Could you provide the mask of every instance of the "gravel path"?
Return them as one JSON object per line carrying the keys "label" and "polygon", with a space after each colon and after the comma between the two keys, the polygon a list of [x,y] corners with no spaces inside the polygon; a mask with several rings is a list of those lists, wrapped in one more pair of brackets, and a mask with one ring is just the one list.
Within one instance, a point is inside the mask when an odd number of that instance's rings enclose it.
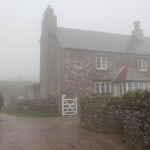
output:
{"label": "gravel path", "polygon": [[121,145],[118,139],[115,135],[97,134],[91,133],[84,130],[79,127],[79,118],[77,117],[67,117],[45,118],[36,118],[24,117],[12,116],[4,115],[5,114],[1,115],[0,126],[0,150],[125,150]]}

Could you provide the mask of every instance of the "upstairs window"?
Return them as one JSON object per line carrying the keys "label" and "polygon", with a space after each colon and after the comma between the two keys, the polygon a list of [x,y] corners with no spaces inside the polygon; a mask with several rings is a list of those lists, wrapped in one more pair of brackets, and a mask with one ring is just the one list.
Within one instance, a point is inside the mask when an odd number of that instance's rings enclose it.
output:
{"label": "upstairs window", "polygon": [[148,69],[147,64],[147,60],[145,59],[138,59],[137,62],[137,66],[139,71],[147,71]]}
{"label": "upstairs window", "polygon": [[100,70],[107,70],[107,57],[96,57],[96,68]]}

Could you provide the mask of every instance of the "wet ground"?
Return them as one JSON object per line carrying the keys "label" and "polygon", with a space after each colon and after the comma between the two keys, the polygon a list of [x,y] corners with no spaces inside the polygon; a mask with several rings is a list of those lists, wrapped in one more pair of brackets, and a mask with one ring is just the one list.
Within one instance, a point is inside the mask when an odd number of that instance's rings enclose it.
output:
{"label": "wet ground", "polygon": [[80,128],[79,123],[79,117],[70,117],[42,118],[36,118],[24,117],[12,116],[4,115],[5,114],[1,115],[0,126],[0,150],[125,150],[121,144],[118,138],[114,135],[101,134],[97,134],[91,133]]}

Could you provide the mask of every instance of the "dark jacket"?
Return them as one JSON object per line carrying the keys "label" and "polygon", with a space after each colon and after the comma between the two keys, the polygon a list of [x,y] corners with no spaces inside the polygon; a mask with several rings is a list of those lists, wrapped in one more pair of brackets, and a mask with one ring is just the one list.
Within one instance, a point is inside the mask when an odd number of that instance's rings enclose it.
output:
{"label": "dark jacket", "polygon": [[3,100],[2,95],[0,95],[0,107],[4,107],[4,103]]}

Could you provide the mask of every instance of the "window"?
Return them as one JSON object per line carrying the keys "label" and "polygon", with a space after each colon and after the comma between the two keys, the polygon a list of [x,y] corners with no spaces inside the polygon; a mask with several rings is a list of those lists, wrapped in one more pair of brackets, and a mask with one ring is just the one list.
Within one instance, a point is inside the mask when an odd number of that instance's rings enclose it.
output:
{"label": "window", "polygon": [[117,91],[118,95],[121,95],[125,93],[126,92],[133,90],[139,90],[137,89],[142,90],[150,90],[150,82],[123,82],[125,83],[120,83],[116,84],[117,86]]}
{"label": "window", "polygon": [[107,57],[96,57],[96,68],[102,70],[107,70]]}
{"label": "window", "polygon": [[147,60],[145,59],[138,59],[137,62],[137,66],[139,71],[147,71]]}
{"label": "window", "polygon": [[95,89],[96,93],[105,94],[105,95],[110,93],[110,83],[108,82],[96,82],[95,85]]}

